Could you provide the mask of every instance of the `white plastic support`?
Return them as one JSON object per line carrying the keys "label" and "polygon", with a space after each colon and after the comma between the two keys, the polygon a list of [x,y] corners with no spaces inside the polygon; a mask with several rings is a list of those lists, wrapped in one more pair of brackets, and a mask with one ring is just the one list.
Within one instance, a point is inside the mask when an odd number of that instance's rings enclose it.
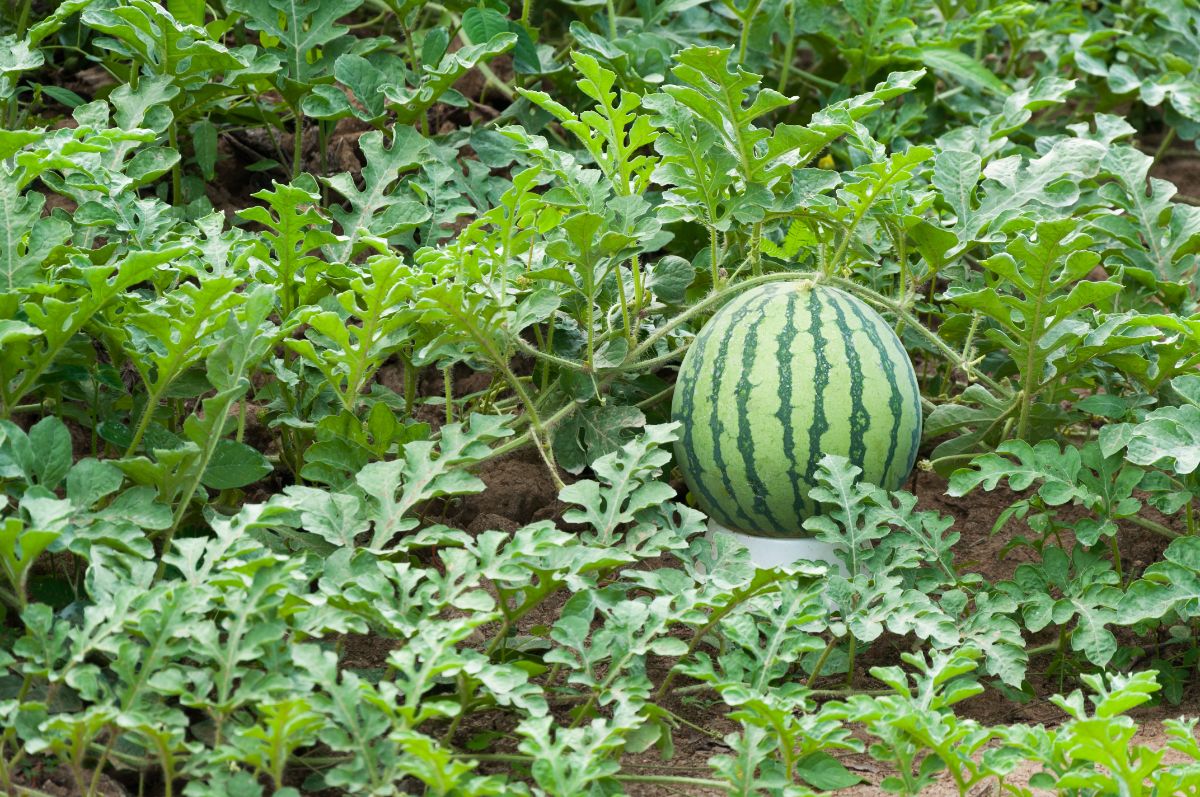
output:
{"label": "white plastic support", "polygon": [[731,530],[710,519],[708,525],[708,534],[710,538],[717,534],[731,535],[748,548],[753,562],[757,567],[765,569],[788,565],[801,560],[827,565],[831,570],[845,574],[845,568],[835,546],[812,538],[793,538],[754,536]]}

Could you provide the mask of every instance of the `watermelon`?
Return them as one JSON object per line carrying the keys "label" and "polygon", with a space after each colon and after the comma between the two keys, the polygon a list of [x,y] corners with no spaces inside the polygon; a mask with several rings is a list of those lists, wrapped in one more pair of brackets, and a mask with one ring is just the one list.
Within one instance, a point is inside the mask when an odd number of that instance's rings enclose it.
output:
{"label": "watermelon", "polygon": [[896,334],[884,319],[860,300],[838,289],[806,281],[770,283],[747,291],[722,307],[699,332],[682,362],[673,396],[672,417],[682,424],[675,456],[692,496],[703,511],[728,529],[768,536],[803,536],[802,523],[818,509],[809,496],[821,458],[830,454],[844,456],[862,470],[862,479],[889,489],[897,489],[911,472],[917,453],[922,423],[920,396],[914,367]]}

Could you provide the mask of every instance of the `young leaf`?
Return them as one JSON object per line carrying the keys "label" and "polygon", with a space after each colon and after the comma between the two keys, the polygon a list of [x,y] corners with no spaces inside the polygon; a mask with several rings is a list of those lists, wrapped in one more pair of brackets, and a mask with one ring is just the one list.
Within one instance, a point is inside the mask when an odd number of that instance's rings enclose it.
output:
{"label": "young leaf", "polygon": [[381,132],[371,131],[360,136],[358,143],[367,161],[361,174],[364,187],[361,191],[350,174],[344,173],[324,178],[324,182],[348,200],[349,208],[333,207],[328,213],[340,225],[341,239],[326,244],[325,251],[334,262],[349,262],[364,234],[386,239],[398,233],[415,227],[428,219],[430,214],[424,204],[395,182],[399,176],[421,164],[429,143],[412,128],[397,126],[389,143]]}
{"label": "young leaf", "polygon": [[480,63],[512,49],[517,41],[517,35],[505,32],[445,55],[437,66],[424,65],[420,80],[415,87],[410,88],[392,83],[383,85],[383,91],[388,101],[388,106],[396,115],[398,124],[411,124],[421,118],[437,102],[451,99],[451,88],[456,81]]}
{"label": "young leaf", "polygon": [[349,29],[337,21],[359,8],[363,0],[229,0],[229,10],[243,14],[247,28],[260,31],[268,36],[284,50],[284,67],[277,79],[284,95],[292,105],[298,105],[301,97],[322,73],[330,68],[318,55],[321,48],[328,47],[348,33]]}
{"label": "young leaf", "polygon": [[676,438],[677,423],[645,426],[644,434],[592,463],[592,469],[600,481],[580,480],[562,489],[559,494],[560,500],[580,506],[565,513],[563,518],[570,523],[585,523],[591,526],[590,539],[604,545],[611,545],[616,541],[619,527],[632,521],[640,511],[663,503],[674,497],[674,490],[668,485],[656,479],[664,465],[670,460],[670,453],[662,447]]}

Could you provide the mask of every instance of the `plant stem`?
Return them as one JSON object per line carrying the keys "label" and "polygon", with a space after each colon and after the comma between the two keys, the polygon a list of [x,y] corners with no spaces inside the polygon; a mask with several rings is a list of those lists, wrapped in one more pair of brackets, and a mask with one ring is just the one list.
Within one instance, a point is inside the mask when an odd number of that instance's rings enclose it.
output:
{"label": "plant stem", "polygon": [[292,180],[297,179],[303,170],[303,145],[304,129],[303,114],[297,106],[292,108],[294,116],[294,137],[292,159]]}
{"label": "plant stem", "polygon": [[[643,308],[643,300],[644,288],[642,276],[640,257],[636,254],[631,257],[631,271],[633,286],[633,311],[635,327],[641,316],[641,312]],[[636,329],[634,335],[630,340],[631,344],[635,342],[636,334]]]}
{"label": "plant stem", "polygon": [[739,18],[742,23],[742,28],[739,40],[738,58],[737,63],[739,67],[744,64],[749,35],[752,27],[752,23],[763,0],[751,0],[745,11],[738,14]]}
{"label": "plant stem", "polygon": [[155,411],[157,410],[160,397],[159,391],[151,390],[148,395],[133,436],[124,456],[126,458],[133,456],[141,442]]}
{"label": "plant stem", "polygon": [[591,369],[584,363],[544,352],[530,344],[518,336],[514,341],[518,349],[530,356],[565,369],[583,373],[590,373]]}
{"label": "plant stem", "polygon": [[119,734],[115,733],[110,730],[110,737],[103,751],[94,766],[92,778],[86,793],[87,797],[96,795],[102,773],[107,761],[110,752],[117,739]]}
{"label": "plant stem", "polygon": [[837,639],[831,638],[816,663],[805,685],[811,689],[823,668],[828,658],[836,647]]}
{"label": "plant stem", "polygon": [[[769,582],[755,589],[747,590],[739,590],[725,606],[713,612],[707,623],[695,633],[686,652],[680,657],[680,661],[685,661],[691,656],[707,635],[718,623],[734,609],[751,598],[761,594],[765,591],[765,587],[773,587],[775,582],[785,577],[780,574]],[[674,680],[677,671],[672,669],[653,696],[652,701],[657,703],[663,699]]]}
{"label": "plant stem", "polygon": [[[174,513],[172,524],[166,531],[162,541],[160,557],[154,580],[159,581],[165,573],[166,563],[165,557],[169,551],[174,536],[178,530],[193,497],[200,488],[203,475],[214,455],[218,444],[223,438],[221,422],[217,422],[209,433],[200,456],[193,465],[194,473],[179,497],[179,503]],[[244,391],[239,394],[232,394],[220,401],[217,406],[204,408],[206,413],[211,413],[211,418],[226,419],[233,402],[242,398]]]}
{"label": "plant stem", "polygon": [[1159,146],[1154,153],[1151,167],[1158,164],[1159,162],[1169,149],[1176,136],[1176,129],[1172,126],[1163,138]]}
{"label": "plant stem", "polygon": [[760,221],[753,226],[748,256],[751,264],[752,275],[756,277],[762,274],[760,249],[763,224]]}
{"label": "plant stem", "polygon": [[789,0],[787,14],[789,28],[787,41],[777,90],[782,94],[786,94],[788,79],[794,58],[796,37],[795,32],[795,0]]}
{"label": "plant stem", "polygon": [[679,347],[662,355],[633,363],[627,364],[622,364],[617,370],[623,372],[638,370],[651,371],[663,365],[684,355],[691,344],[684,344]]}
{"label": "plant stem", "polygon": [[856,639],[852,634],[849,635],[848,652],[848,659],[846,681],[846,690],[853,690],[855,656],[856,654]]}
{"label": "plant stem", "polygon": [[640,401],[634,405],[640,409],[645,409],[655,405],[659,402],[672,396],[674,391],[674,384],[647,398]]}
{"label": "plant stem", "polygon": [[403,379],[405,410],[406,416],[412,417],[415,405],[416,392],[418,387],[417,380],[417,373],[412,361],[411,348],[401,353],[400,357],[403,370]]}
{"label": "plant stem", "polygon": [[634,336],[628,298],[626,295],[624,279],[620,268],[620,264],[618,263],[613,265],[613,272],[616,280],[623,325],[625,330],[625,334],[630,346],[634,345]]}
{"label": "plant stem", "polygon": [[673,330],[735,294],[753,287],[771,282],[786,281],[795,281],[807,278],[811,279],[814,275],[810,272],[777,272],[756,278],[752,278],[710,293],[703,299],[672,318],[650,335],[627,355],[626,362],[633,362],[652,349],[655,345]]}
{"label": "plant stem", "polygon": [[1155,521],[1135,515],[1123,518],[1123,519],[1136,525],[1170,539],[1174,539],[1182,535],[1168,527]]}
{"label": "plant stem", "polygon": [[[545,346],[546,353],[550,353],[553,348],[553,344],[556,325],[553,315],[549,320]],[[549,363],[544,363],[542,377],[541,390],[545,391],[549,388],[550,378],[550,372]]]}
{"label": "plant stem", "polygon": [[454,717],[442,738],[442,744],[448,746],[452,743],[454,737],[461,723],[463,717],[467,712],[467,708],[469,701],[469,695],[467,691],[467,685],[465,676],[461,673],[457,676],[457,685],[460,707],[458,712]]}
{"label": "plant stem", "polygon": [[171,179],[173,203],[177,207],[183,206],[182,175],[182,154],[179,150],[177,127],[176,121],[173,117],[168,127],[168,144],[171,149],[178,154],[179,158],[171,168]]}
{"label": "plant stem", "polygon": [[885,174],[884,179],[875,186],[855,212],[854,216],[828,265],[827,273],[832,276],[845,265],[843,261],[857,229],[867,212],[884,191],[902,172]]}
{"label": "plant stem", "polygon": [[531,429],[530,433],[557,489],[562,489],[566,486],[559,475],[549,447],[550,440],[537,412],[536,405],[522,384],[520,379],[514,374],[506,360],[501,357],[487,337],[478,333],[472,324],[469,328],[476,341],[490,356],[522,403],[529,418]]}
{"label": "plant stem", "polygon": [[712,292],[716,293],[720,287],[719,262],[719,252],[717,231],[715,226],[709,225],[710,243],[710,263],[712,286]]}
{"label": "plant stem", "polygon": [[[491,459],[514,451],[536,440],[532,433],[528,431],[497,447],[484,459]],[[574,412],[579,405],[573,402],[562,407],[544,421],[543,425],[546,430],[552,430],[555,426]]]}

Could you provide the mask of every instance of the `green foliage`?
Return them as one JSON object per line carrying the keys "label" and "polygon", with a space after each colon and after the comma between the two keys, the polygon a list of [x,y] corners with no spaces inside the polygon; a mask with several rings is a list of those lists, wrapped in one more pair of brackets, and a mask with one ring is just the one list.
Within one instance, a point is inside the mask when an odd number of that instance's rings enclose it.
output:
{"label": "green foliage", "polygon": [[868,749],[873,758],[893,764],[898,774],[884,779],[879,786],[890,793],[913,795],[932,784],[939,771],[946,770],[960,794],[965,794],[978,783],[997,773],[985,761],[982,765],[976,760],[992,737],[992,732],[972,720],[961,720],[945,709],[982,691],[982,687],[969,675],[977,666],[980,651],[969,647],[947,653],[936,653],[929,657],[908,653],[902,655],[903,660],[915,668],[917,675],[911,678],[899,667],[873,668],[871,674],[895,692],[879,699],[856,695],[830,713],[835,717],[864,722],[878,741]]}
{"label": "green foliage", "polygon": [[640,194],[644,192],[657,162],[653,157],[636,153],[654,142],[657,136],[647,116],[634,113],[640,106],[640,98],[627,92],[622,93],[619,100],[613,88],[616,75],[600,66],[596,59],[584,53],[572,53],[572,60],[581,77],[579,89],[597,104],[596,110],[586,111],[578,116],[543,92],[520,89],[521,95],[552,115],[569,131],[575,135],[619,195]]}
{"label": "green foliage", "polygon": [[277,71],[274,81],[285,98],[294,105],[316,79],[328,73],[330,67],[322,56],[323,50],[344,43],[349,28],[336,22],[358,7],[362,0],[335,0],[331,2],[283,2],[279,0],[231,0],[228,10],[244,15],[245,27],[259,32],[264,47],[281,51],[282,69]]}
{"label": "green foliage", "polygon": [[376,372],[410,337],[414,311],[403,312],[406,304],[411,299],[410,270],[399,257],[377,254],[365,263],[367,274],[350,281],[350,289],[337,296],[337,310],[327,310],[309,317],[305,340],[290,340],[287,344],[303,358],[313,363],[325,377],[326,384],[334,390],[345,409],[353,414],[359,402],[359,396]]}
{"label": "green foliage", "polygon": [[286,319],[301,308],[314,305],[326,288],[320,276],[326,264],[312,252],[322,246],[333,243],[338,239],[329,231],[327,221],[319,209],[319,195],[309,179],[302,179],[290,185],[274,184],[272,190],[259,191],[254,197],[265,202],[267,207],[252,207],[240,212],[244,219],[263,225],[268,230],[250,255],[260,264],[256,275],[264,282],[278,286],[282,316]]}
{"label": "green foliage", "polygon": [[[954,303],[977,312],[995,324],[983,332],[1012,358],[1017,370],[1021,393],[1014,435],[1025,440],[1032,432],[1033,405],[1049,380],[1058,380],[1087,362],[1078,356],[1090,327],[1078,323],[1077,314],[1083,309],[1100,305],[1122,289],[1119,283],[1108,281],[1085,280],[1100,259],[1087,249],[1093,240],[1077,232],[1071,218],[1039,223],[1033,236],[1019,236],[1010,243],[1006,251],[980,263],[1004,286],[1009,286],[1013,294],[1003,293],[996,282],[977,291],[950,293]],[[1093,357],[1105,351],[1104,345],[1085,349]],[[1117,339],[1110,345],[1121,348],[1127,342]]]}
{"label": "green foliage", "polygon": [[333,262],[349,261],[363,237],[370,236],[387,239],[428,220],[430,213],[419,200],[405,193],[396,181],[401,174],[419,165],[428,142],[409,128],[398,127],[389,144],[380,133],[369,132],[359,138],[358,143],[366,158],[363,174],[364,188],[360,190],[348,172],[325,178],[325,183],[347,199],[348,207],[330,207],[330,215],[341,228],[341,238],[327,246],[328,255]]}
{"label": "green foliage", "polygon": [[[1131,708],[1181,701],[1195,683],[1200,595],[1197,502],[1200,491],[1200,214],[1182,175],[1200,131],[1195,0],[1135,4],[761,1],[522,2],[79,0],[50,4],[18,0],[0,13],[0,792],[212,794],[627,794],[645,784],[682,794],[805,795],[869,786],[908,795],[936,785],[964,794],[1179,795],[1200,790],[1195,720],[1164,721],[1165,747],[1140,743]],[[863,483],[861,463],[825,456],[805,527],[836,559],[760,569],[735,537],[711,533],[678,481],[669,446],[686,433],[667,417],[677,363],[715,309],[755,285],[804,279],[847,290],[888,317],[919,369],[928,457],[905,491]],[[1054,706],[1048,727],[981,723],[962,702],[981,692]],[[711,748],[707,761],[683,769],[675,751]],[[879,771],[851,766],[852,753],[870,755]]]}
{"label": "green foliage", "polygon": [[[352,116],[382,127],[389,111],[398,125],[409,124],[424,119],[427,112],[438,103],[465,105],[467,100],[451,87],[463,76],[483,63],[511,50],[519,39],[513,33],[500,32],[445,55],[435,64],[424,64],[418,75],[409,75],[398,58],[370,58],[351,52],[338,56],[333,65],[333,77],[354,94],[352,99],[336,87],[322,84],[314,87],[312,94],[303,99],[304,112],[319,119],[337,119]],[[407,80],[397,80],[397,75],[404,75]]]}

